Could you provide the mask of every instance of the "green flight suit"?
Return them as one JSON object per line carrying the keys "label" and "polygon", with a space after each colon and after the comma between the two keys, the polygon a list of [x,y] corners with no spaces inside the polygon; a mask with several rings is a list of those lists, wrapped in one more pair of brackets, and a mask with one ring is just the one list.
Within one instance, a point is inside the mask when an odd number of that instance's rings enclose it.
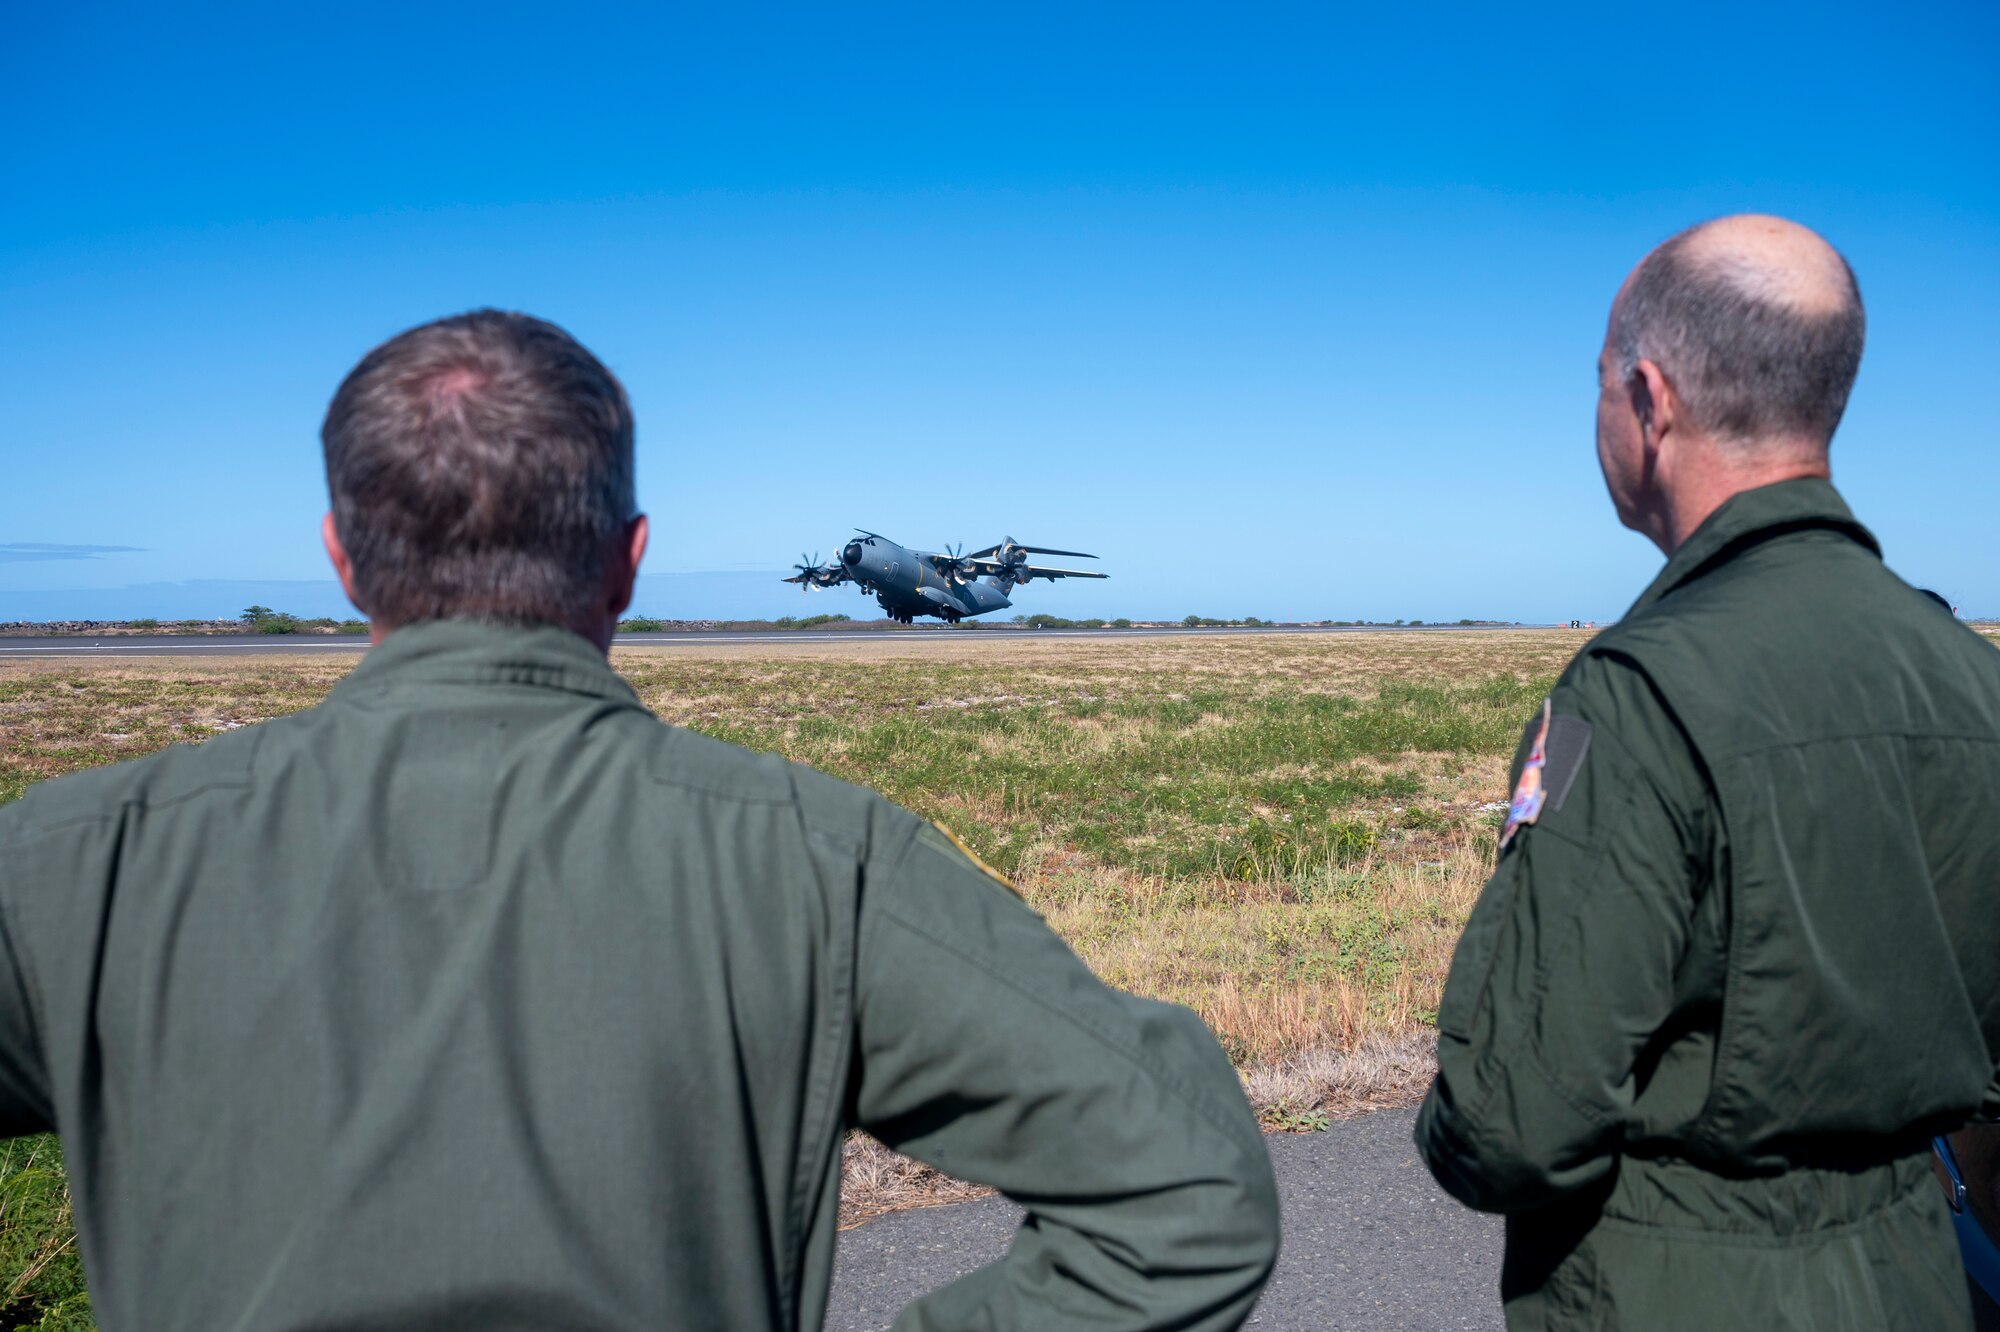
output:
{"label": "green flight suit", "polygon": [[1276,1192],[1260,1134],[1225,1055],[1191,1012],[1108,990],[1019,899],[933,828],[861,788],[658,723],[586,640],[564,631],[436,622],[397,630],[314,710],[37,787],[0,815],[0,1132],[61,1131],[94,1307],[105,1329],[282,1332],[309,1329],[788,1329],[820,1326],[834,1257],[841,1135],[853,1124],[950,1173],[1001,1187],[1030,1210],[1007,1256],[906,1309],[900,1329],[1227,1328],[1245,1319],[1276,1257]]}
{"label": "green flight suit", "polygon": [[[1691,536],[1621,623],[1595,637],[1565,671],[1550,700],[1539,816],[1511,836],[1459,942],[1439,1013],[1439,1073],[1417,1123],[1417,1145],[1442,1185],[1473,1208],[1508,1213],[1502,1295],[1510,1329],[1904,1329],[1937,1332],[1970,1326],[1965,1281],[1926,1150],[1928,1135],[1976,1112],[1993,1084],[2000,1018],[2000,653],[1883,568],[1877,546],[1826,482],[1798,479],[1734,496]],[[1513,769],[1518,785],[1542,727],[1535,719]]]}

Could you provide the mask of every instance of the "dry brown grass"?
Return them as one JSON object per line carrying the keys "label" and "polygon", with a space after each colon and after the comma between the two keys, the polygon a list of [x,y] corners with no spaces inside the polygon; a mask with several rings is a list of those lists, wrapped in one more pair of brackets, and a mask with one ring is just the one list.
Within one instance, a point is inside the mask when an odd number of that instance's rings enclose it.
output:
{"label": "dry brown grass", "polygon": [[994,1190],[954,1178],[888,1148],[866,1133],[854,1132],[843,1145],[839,1229],[851,1229],[877,1217],[901,1210],[960,1202],[991,1195]]}

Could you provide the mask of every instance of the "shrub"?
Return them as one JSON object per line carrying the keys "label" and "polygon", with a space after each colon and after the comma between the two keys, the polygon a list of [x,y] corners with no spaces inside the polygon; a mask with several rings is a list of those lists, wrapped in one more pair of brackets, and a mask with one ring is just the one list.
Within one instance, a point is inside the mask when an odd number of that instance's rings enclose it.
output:
{"label": "shrub", "polygon": [[268,634],[290,634],[298,631],[300,623],[297,617],[265,606],[253,604],[242,612],[241,618],[247,622],[253,632]]}

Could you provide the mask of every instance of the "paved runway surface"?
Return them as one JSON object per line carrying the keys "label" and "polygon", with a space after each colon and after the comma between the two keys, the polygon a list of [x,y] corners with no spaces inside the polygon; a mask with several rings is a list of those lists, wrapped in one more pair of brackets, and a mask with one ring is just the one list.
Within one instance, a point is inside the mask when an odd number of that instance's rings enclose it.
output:
{"label": "paved runway surface", "polygon": [[[1284,1247],[1277,1270],[1248,1326],[1273,1332],[1312,1329],[1352,1332],[1434,1332],[1502,1328],[1498,1292],[1500,1219],[1468,1212],[1438,1190],[1410,1144],[1414,1111],[1385,1111],[1334,1125],[1325,1133],[1268,1137],[1284,1210]],[[906,1302],[1002,1254],[1021,1213],[1004,1199],[995,1199],[895,1214],[840,1236],[827,1332],[866,1332],[887,1327]]]}
{"label": "paved runway surface", "polygon": [[[864,643],[889,641],[1016,642],[1022,639],[1123,639],[1225,635],[1409,632],[1437,631],[1468,632],[1504,626],[1338,626],[1134,629],[1128,630],[955,629],[937,628],[871,631],[693,631],[620,634],[615,647],[700,646],[734,644]],[[0,659],[123,656],[239,655],[316,655],[365,651],[370,642],[365,635],[171,635],[0,637]]]}

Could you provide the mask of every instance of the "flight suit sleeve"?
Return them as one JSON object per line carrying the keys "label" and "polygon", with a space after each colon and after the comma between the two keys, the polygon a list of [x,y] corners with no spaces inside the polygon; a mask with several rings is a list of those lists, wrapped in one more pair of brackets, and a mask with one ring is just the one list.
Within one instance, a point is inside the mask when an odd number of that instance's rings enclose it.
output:
{"label": "flight suit sleeve", "polygon": [[54,1129],[51,1099],[35,1009],[30,994],[30,981],[19,954],[22,943],[14,927],[13,894],[21,890],[20,876],[33,873],[34,858],[19,854],[12,835],[14,821],[7,810],[0,810],[0,1137],[11,1137]]}
{"label": "flight suit sleeve", "polygon": [[1211,1033],[1185,1008],[1124,995],[1101,984],[1021,898],[932,827],[914,834],[892,871],[865,889],[858,960],[855,1120],[885,1143],[954,1176],[997,1187],[1028,1212],[1005,1257],[912,1304],[895,1323],[896,1329],[1233,1329],[1247,1317],[1273,1266],[1278,1246],[1278,1206],[1268,1155],[1235,1073]]}
{"label": "flight suit sleeve", "polygon": [[1417,1147],[1441,1185],[1469,1207],[1508,1213],[1542,1207],[1610,1172],[1634,1101],[1641,1054],[1677,1008],[1676,975],[1688,946],[1703,869],[1698,849],[1700,817],[1677,782],[1657,782],[1656,773],[1694,773],[1684,743],[1637,681],[1624,679],[1592,691],[1559,689],[1553,698],[1540,817],[1516,829],[1473,909],[1455,952],[1438,1015],[1438,1072],[1416,1123]]}

